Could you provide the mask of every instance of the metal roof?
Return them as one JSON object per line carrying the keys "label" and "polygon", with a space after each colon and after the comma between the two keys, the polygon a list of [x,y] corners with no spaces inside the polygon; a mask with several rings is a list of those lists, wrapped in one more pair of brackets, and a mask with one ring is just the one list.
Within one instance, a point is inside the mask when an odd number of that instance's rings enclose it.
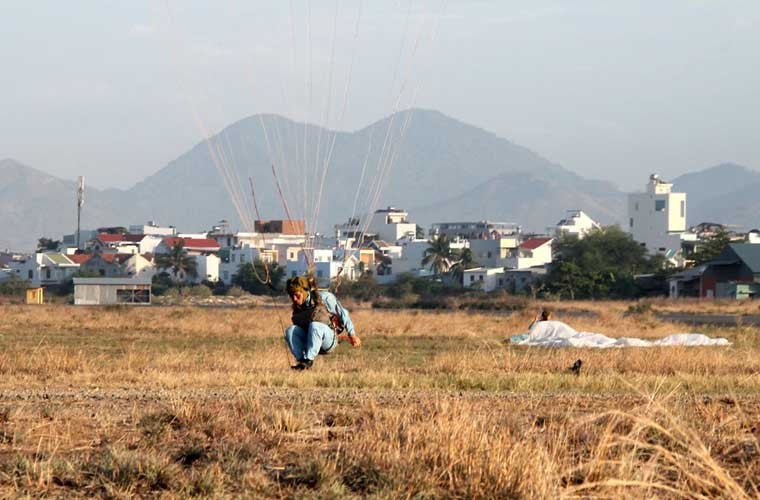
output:
{"label": "metal roof", "polygon": [[94,278],[74,277],[72,282],[76,285],[151,285],[151,278],[114,277],[112,278],[108,278],[102,277]]}
{"label": "metal roof", "polygon": [[735,243],[729,245],[735,254],[749,267],[753,274],[760,273],[760,244],[739,243]]}

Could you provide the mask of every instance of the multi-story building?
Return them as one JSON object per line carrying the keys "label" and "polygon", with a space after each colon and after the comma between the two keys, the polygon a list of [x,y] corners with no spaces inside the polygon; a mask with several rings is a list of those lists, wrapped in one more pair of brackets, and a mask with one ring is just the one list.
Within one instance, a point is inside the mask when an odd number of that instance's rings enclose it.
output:
{"label": "multi-story building", "polygon": [[481,221],[476,222],[446,222],[436,223],[432,225],[431,234],[434,236],[445,236],[452,240],[459,238],[472,240],[481,239],[518,238],[521,232],[521,228],[518,224],[505,222]]}
{"label": "multi-story building", "polygon": [[565,235],[575,235],[580,239],[593,230],[602,227],[582,210],[568,210],[566,216],[558,222],[556,226],[549,228],[551,235],[552,231],[556,236]]}
{"label": "multi-story building", "polygon": [[672,184],[664,181],[656,174],[651,174],[645,193],[633,193],[628,196],[629,229],[634,240],[645,246],[650,254],[661,253],[670,258],[675,257],[681,246],[680,236],[686,229],[686,193],[672,193]]}

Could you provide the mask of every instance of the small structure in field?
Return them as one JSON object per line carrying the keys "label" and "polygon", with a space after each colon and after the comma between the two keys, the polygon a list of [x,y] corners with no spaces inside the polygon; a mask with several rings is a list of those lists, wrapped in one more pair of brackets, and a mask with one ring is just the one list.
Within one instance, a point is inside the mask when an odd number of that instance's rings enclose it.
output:
{"label": "small structure in field", "polygon": [[73,278],[74,286],[74,305],[109,305],[116,304],[147,305],[151,304],[151,278],[131,278],[125,277],[103,278],[78,278]]}

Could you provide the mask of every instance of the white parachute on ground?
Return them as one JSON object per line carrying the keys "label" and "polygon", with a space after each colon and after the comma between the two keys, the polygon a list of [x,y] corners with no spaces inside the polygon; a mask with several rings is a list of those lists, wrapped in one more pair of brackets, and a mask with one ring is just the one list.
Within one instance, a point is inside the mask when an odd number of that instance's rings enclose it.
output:
{"label": "white parachute on ground", "polygon": [[529,332],[511,337],[510,342],[516,345],[527,346],[550,347],[600,348],[623,347],[689,346],[727,346],[731,343],[726,338],[713,338],[697,333],[681,333],[670,335],[661,339],[652,341],[629,337],[613,338],[597,333],[577,331],[568,325],[560,321],[542,321],[534,323]]}

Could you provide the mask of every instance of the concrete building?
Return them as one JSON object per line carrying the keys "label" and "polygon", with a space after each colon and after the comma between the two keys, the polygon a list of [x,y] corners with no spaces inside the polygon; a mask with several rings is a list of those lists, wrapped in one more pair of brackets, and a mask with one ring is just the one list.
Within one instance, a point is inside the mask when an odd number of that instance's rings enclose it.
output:
{"label": "concrete building", "polygon": [[160,226],[154,221],[148,221],[148,223],[144,225],[130,225],[127,232],[131,234],[152,235],[163,237],[170,237],[178,235],[175,227],[171,226]]}
{"label": "concrete building", "polygon": [[206,281],[215,282],[220,279],[220,270],[221,260],[217,255],[211,254],[206,255],[200,255],[195,257],[197,265],[197,276],[194,280],[194,282],[199,283]]}
{"label": "concrete building", "polygon": [[431,236],[445,236],[452,240],[458,238],[473,240],[482,239],[518,238],[521,232],[521,227],[515,223],[486,221],[474,222],[442,222],[433,224],[431,230]]}
{"label": "concrete building", "polygon": [[473,260],[481,266],[489,268],[494,267],[504,267],[509,264],[509,260],[516,250],[518,246],[518,240],[516,235],[514,236],[501,237],[490,239],[474,239],[469,241],[469,246],[473,255]]}
{"label": "concrete building", "polygon": [[335,226],[335,238],[356,240],[360,238],[364,240],[378,239],[394,243],[403,238],[415,238],[417,225],[408,221],[408,213],[404,210],[392,207],[384,209],[377,210],[370,216],[356,217],[343,224]]}
{"label": "concrete building", "polygon": [[628,195],[629,230],[634,240],[645,246],[650,254],[660,253],[669,258],[674,258],[681,248],[680,236],[686,229],[686,193],[672,193],[672,184],[664,181],[656,174],[651,174],[645,193],[633,193]]}
{"label": "concrete building", "polygon": [[490,268],[484,267],[473,268],[463,272],[463,286],[466,288],[472,288],[476,287],[485,292],[490,292],[499,288],[503,288],[505,283],[504,277],[505,271],[503,267],[494,267]]}
{"label": "concrete building", "polygon": [[[333,249],[305,249],[310,253],[313,260],[313,273],[318,287],[325,288],[329,286],[331,280],[336,278],[343,265],[342,259],[334,259]],[[303,249],[299,249],[294,260],[288,260],[286,271],[287,277],[303,276],[307,274],[309,270],[309,265],[305,251]]]}
{"label": "concrete building", "polygon": [[602,226],[581,210],[568,210],[566,216],[561,220],[552,228],[550,228],[550,233],[556,236],[567,235],[573,235],[582,238],[592,230],[601,228]]}
{"label": "concrete building", "polygon": [[34,288],[61,285],[79,270],[80,266],[65,255],[61,253],[37,253],[22,260],[9,262],[8,266],[18,279],[29,281],[29,286]]}
{"label": "concrete building", "polygon": [[552,262],[552,245],[553,239],[548,237],[537,237],[523,241],[507,260],[506,267],[512,269],[526,269],[545,265]]}
{"label": "concrete building", "polygon": [[131,278],[121,277],[119,278],[74,278],[74,305],[111,305],[116,304],[149,305],[151,301],[151,278]]}

